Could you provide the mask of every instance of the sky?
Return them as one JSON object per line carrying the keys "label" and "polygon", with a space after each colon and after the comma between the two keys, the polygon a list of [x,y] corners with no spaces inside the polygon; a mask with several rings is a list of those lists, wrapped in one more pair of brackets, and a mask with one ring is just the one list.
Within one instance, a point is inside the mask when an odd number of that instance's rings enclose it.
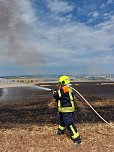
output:
{"label": "sky", "polygon": [[88,74],[114,74],[113,68],[114,66],[114,0],[51,0],[20,0],[19,2],[16,0],[0,0],[0,53],[1,51],[0,60],[0,75],[7,75],[46,74],[55,74],[60,75],[65,74],[69,75]]}

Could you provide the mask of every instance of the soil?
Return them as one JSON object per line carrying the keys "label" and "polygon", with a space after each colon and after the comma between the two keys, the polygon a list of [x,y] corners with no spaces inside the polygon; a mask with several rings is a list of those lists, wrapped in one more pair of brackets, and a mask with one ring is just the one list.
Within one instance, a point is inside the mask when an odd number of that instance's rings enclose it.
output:
{"label": "soil", "polygon": [[[76,93],[76,109],[74,117],[76,125],[82,139],[82,143],[75,147],[73,142],[70,138],[67,130],[64,135],[59,136],[55,135],[59,122],[58,117],[56,105],[54,100],[50,91],[39,90],[34,88],[27,88],[23,87],[21,88],[16,88],[0,89],[0,152],[65,152],[69,151],[74,152],[114,152],[114,128],[112,128],[103,122],[85,103]],[[110,123],[114,126],[114,84],[107,83],[102,85],[102,82],[92,83],[81,83],[81,82],[77,84],[73,82],[73,87],[77,89],[89,102],[97,111],[100,115]],[[53,83],[54,84],[46,84],[46,87],[52,88],[56,90],[58,87],[58,85]]]}

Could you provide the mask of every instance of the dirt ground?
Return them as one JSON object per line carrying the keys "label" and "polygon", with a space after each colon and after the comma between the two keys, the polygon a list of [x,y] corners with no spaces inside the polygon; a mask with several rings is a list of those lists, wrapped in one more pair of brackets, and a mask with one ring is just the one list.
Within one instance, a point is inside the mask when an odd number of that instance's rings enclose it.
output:
{"label": "dirt ground", "polygon": [[[47,92],[43,90],[39,90],[31,88],[32,89],[22,88],[10,88],[8,89],[1,89],[0,92],[0,152],[65,152],[69,151],[74,152],[114,152],[114,129],[108,126],[103,122],[100,119],[82,100],[77,94],[76,103],[77,101],[75,116],[75,123],[81,136],[82,142],[79,146],[74,146],[73,140],[71,140],[67,131],[64,135],[59,136],[55,135],[58,125],[58,116],[56,107],[53,100],[51,92]],[[114,89],[114,85],[107,84],[103,85],[100,83],[79,83],[79,85],[75,85],[73,82],[73,87],[78,89],[95,109],[110,123],[114,126],[114,95],[113,91]],[[55,84],[51,84],[50,88],[58,89],[56,88],[59,87]]]}

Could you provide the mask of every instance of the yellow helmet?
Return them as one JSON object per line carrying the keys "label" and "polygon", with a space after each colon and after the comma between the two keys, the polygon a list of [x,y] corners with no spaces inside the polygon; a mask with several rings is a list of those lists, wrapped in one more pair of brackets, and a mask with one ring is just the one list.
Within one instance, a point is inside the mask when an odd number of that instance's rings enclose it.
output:
{"label": "yellow helmet", "polygon": [[68,76],[64,75],[65,76],[60,76],[58,81],[60,81],[58,82],[62,85],[66,85],[70,83],[70,78]]}

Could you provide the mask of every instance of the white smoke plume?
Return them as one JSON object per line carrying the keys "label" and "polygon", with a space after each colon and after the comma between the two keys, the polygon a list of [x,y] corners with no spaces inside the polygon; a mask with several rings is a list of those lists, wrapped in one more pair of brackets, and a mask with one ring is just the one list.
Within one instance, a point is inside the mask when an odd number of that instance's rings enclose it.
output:
{"label": "white smoke plume", "polygon": [[0,62],[1,64],[4,62],[14,65],[23,66],[30,70],[34,68],[36,68],[41,64],[43,63],[43,58],[41,53],[37,45],[37,38],[34,37],[34,35],[36,31],[36,21],[37,19],[32,8],[31,4],[29,0],[0,0],[0,53],[1,53],[0,58]]}

